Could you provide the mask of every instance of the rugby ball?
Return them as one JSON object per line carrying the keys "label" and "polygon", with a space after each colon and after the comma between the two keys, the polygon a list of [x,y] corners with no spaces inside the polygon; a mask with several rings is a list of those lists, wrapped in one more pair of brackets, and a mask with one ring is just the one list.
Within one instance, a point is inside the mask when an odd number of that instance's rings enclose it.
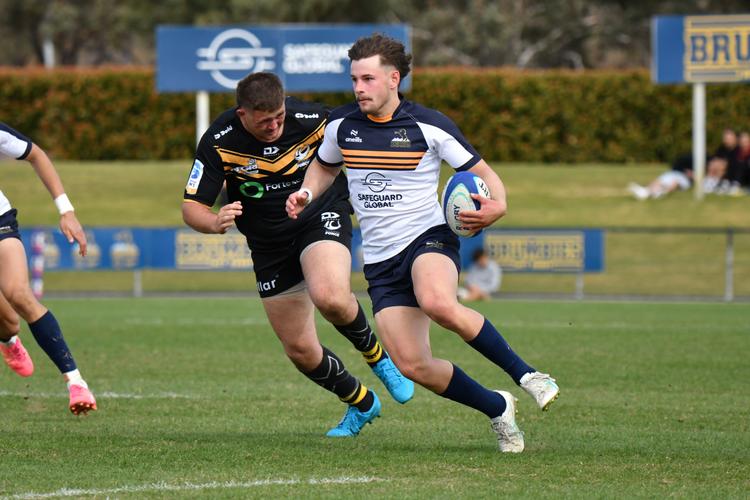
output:
{"label": "rugby ball", "polygon": [[461,211],[468,210],[478,210],[480,207],[480,203],[472,198],[470,194],[478,194],[486,198],[490,198],[490,192],[485,182],[479,176],[467,171],[454,174],[448,181],[443,191],[442,198],[442,208],[446,222],[451,230],[459,236],[468,237],[475,236],[481,232],[481,230],[473,232],[464,227],[462,222],[458,219],[458,215]]}

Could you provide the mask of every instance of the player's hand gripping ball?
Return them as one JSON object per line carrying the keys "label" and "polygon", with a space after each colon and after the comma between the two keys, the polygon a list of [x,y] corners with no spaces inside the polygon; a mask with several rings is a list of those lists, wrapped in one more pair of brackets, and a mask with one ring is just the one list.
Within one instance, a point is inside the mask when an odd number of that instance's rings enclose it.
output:
{"label": "player's hand gripping ball", "polygon": [[459,236],[470,237],[480,234],[481,230],[474,232],[466,228],[458,218],[458,214],[462,211],[467,210],[480,210],[480,203],[472,198],[470,194],[478,194],[486,198],[490,197],[489,189],[484,181],[479,176],[467,171],[457,173],[450,178],[444,189],[442,197],[442,206],[445,219],[450,229]]}

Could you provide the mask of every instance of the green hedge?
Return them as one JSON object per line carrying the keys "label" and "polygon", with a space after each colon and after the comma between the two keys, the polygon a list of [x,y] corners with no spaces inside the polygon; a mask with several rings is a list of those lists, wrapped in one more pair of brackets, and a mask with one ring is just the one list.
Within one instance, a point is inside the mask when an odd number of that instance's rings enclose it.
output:
{"label": "green hedge", "polygon": [[[449,115],[488,161],[592,162],[671,161],[677,154],[691,150],[691,87],[652,85],[647,71],[607,72],[600,71],[578,72],[560,71],[526,72],[507,70],[426,69],[415,72],[410,98]],[[191,157],[194,148],[195,102],[193,94],[156,94],[153,70],[140,68],[108,68],[81,70],[0,70],[0,119],[30,136],[58,159],[166,159]],[[745,84],[708,85],[707,90],[707,119],[709,150],[719,143],[721,129],[728,126],[743,129],[750,128],[750,90]],[[300,96],[334,105],[350,101],[350,93],[304,94]],[[211,95],[211,111],[214,115],[233,104],[232,94]]]}

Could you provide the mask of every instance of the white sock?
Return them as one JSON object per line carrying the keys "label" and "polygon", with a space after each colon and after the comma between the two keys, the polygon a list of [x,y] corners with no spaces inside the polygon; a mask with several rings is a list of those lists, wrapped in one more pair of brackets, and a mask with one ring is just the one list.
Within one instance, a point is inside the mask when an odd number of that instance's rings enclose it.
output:
{"label": "white sock", "polygon": [[15,335],[6,341],[4,341],[0,340],[0,344],[1,343],[7,346],[11,346],[15,344],[18,339],[18,337],[19,336]]}
{"label": "white sock", "polygon": [[67,383],[68,389],[72,385],[78,385],[83,387],[88,388],[87,384],[82,377],[78,369],[76,369],[69,372],[63,373],[63,377],[64,376]]}

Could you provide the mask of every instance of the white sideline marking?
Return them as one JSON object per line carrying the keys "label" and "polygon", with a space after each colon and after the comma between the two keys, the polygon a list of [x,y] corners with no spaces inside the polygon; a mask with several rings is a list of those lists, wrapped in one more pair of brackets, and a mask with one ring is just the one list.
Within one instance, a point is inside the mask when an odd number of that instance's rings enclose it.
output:
{"label": "white sideline marking", "polygon": [[[124,393],[106,392],[97,392],[95,395],[96,398],[107,399],[192,399],[199,399],[199,397],[191,395],[168,392],[153,394],[142,394]],[[56,399],[66,397],[66,394],[62,392],[58,393],[37,393],[15,392],[0,390],[0,397],[20,397]]]}
{"label": "white sideline marking", "polygon": [[367,483],[383,480],[375,477],[338,477],[340,478],[282,479],[271,479],[248,481],[236,481],[218,482],[169,484],[165,482],[161,482],[104,489],[77,489],[63,488],[53,492],[42,493],[30,492],[1,497],[0,500],[27,500],[51,498],[105,495],[125,493],[195,491],[211,489],[248,489],[261,486],[290,485],[341,484]]}

